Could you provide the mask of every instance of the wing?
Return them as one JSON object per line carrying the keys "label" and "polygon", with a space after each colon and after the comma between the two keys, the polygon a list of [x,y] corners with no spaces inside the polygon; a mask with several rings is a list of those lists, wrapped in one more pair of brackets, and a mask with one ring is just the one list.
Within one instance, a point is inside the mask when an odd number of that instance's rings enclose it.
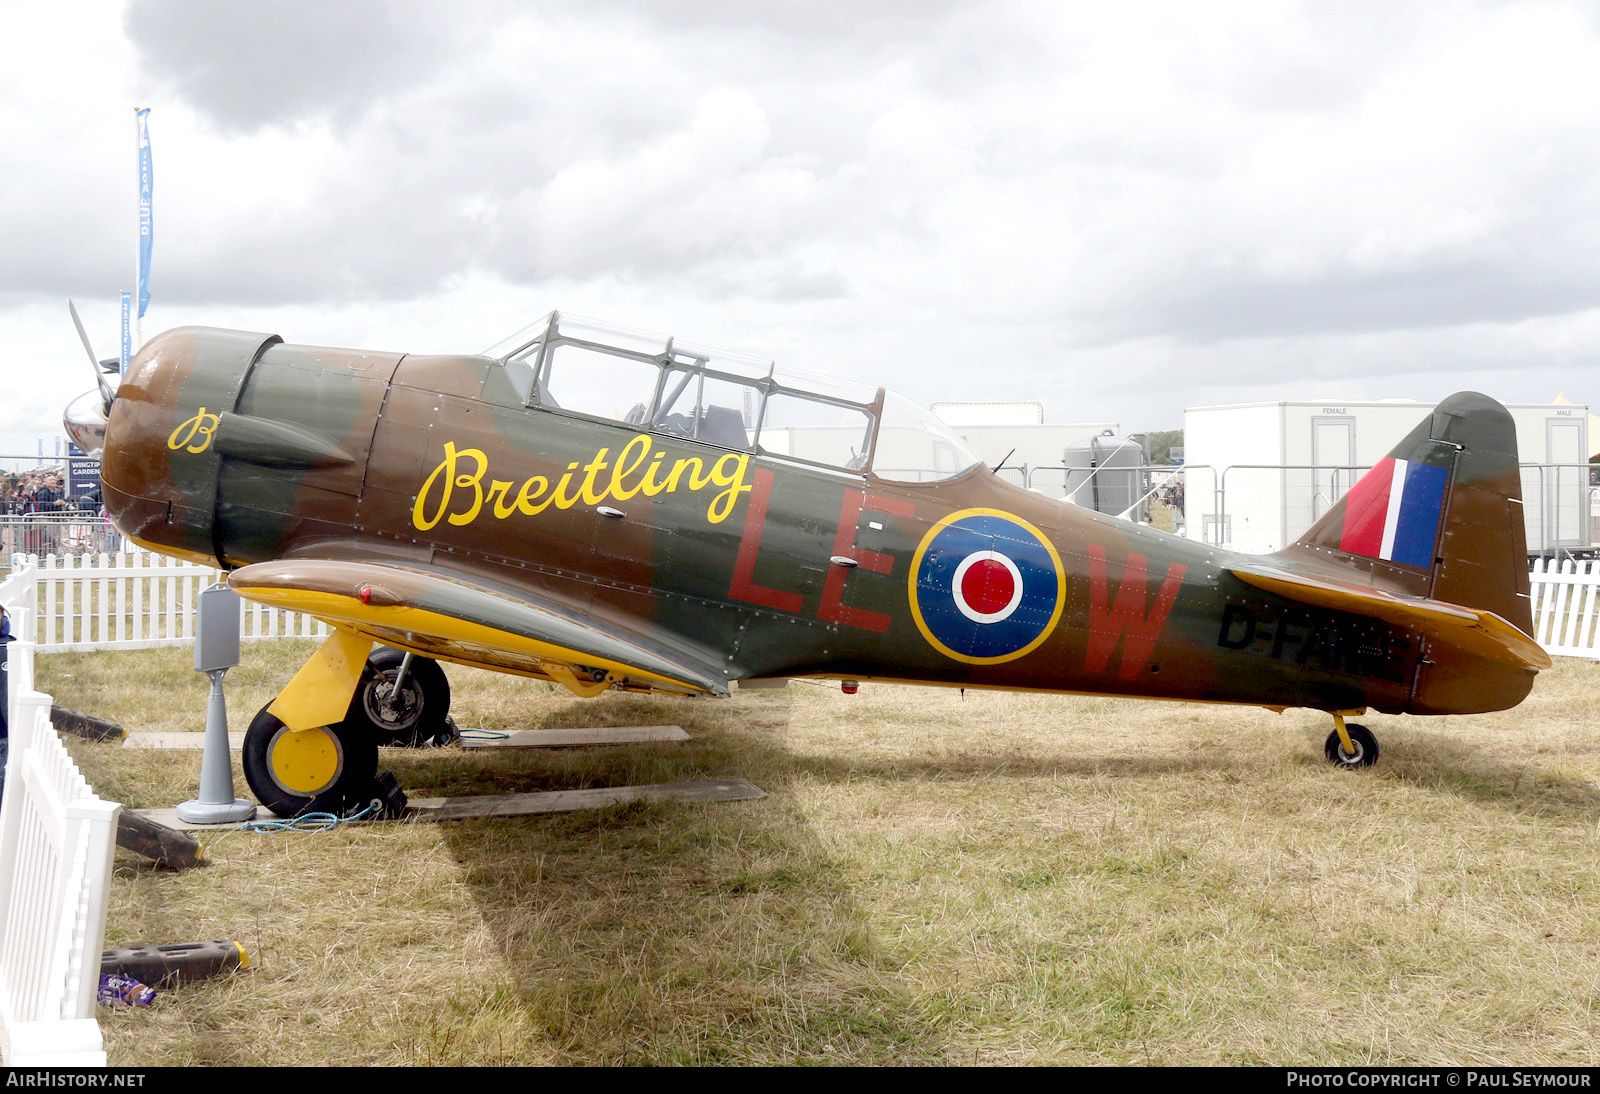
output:
{"label": "wing", "polygon": [[557,680],[581,695],[592,695],[615,683],[638,688],[728,694],[727,675],[710,654],[675,636],[643,636],[585,615],[553,599],[473,582],[436,568],[375,562],[319,559],[295,559],[257,563],[231,572],[229,586],[246,599],[315,616],[342,630],[442,660]]}
{"label": "wing", "polygon": [[1437,641],[1492,660],[1543,670],[1552,666],[1551,658],[1536,641],[1495,613],[1436,600],[1397,595],[1368,586],[1345,583],[1334,578],[1294,572],[1264,563],[1233,564],[1224,568],[1245,583],[1295,601],[1370,616],[1423,631]]}

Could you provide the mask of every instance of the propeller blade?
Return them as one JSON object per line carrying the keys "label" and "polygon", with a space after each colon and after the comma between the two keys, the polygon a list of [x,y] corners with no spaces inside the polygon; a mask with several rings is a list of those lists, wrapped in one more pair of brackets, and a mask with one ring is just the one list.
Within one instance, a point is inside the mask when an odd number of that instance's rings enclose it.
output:
{"label": "propeller blade", "polygon": [[106,378],[73,302],[69,298],[69,311],[81,341],[90,360],[104,409],[108,414],[115,397],[115,390],[109,383]]}

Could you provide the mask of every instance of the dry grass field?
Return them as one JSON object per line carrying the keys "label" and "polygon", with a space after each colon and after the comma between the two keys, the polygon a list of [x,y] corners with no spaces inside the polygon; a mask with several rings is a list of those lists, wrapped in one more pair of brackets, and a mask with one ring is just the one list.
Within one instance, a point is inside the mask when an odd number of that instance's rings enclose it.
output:
{"label": "dry grass field", "polygon": [[[228,833],[210,838],[206,870],[170,873],[118,851],[107,945],[238,938],[255,968],[164,995],[151,1010],[101,1011],[112,1064],[1273,1063],[1593,1064],[1600,1022],[1600,665],[1562,660],[1517,711],[1451,719],[1368,717],[1384,756],[1371,772],[1341,773],[1321,759],[1328,719],[1310,713],[866,685],[855,698],[806,682],[717,702],[609,696],[584,703],[551,686],[465,669],[451,670],[458,723],[494,729],[677,722],[693,742],[515,754],[386,751],[381,761],[413,796],[581,787],[742,775],[767,790],[766,800],[721,805],[639,806],[539,818],[350,827],[319,835]],[[40,686],[64,705],[145,730],[202,728],[207,687],[183,650],[40,657]],[[74,756],[103,795],[135,806],[170,805],[194,793],[199,753],[142,753],[70,738]],[[232,721],[239,730],[306,656],[305,643],[254,646],[228,680]]]}

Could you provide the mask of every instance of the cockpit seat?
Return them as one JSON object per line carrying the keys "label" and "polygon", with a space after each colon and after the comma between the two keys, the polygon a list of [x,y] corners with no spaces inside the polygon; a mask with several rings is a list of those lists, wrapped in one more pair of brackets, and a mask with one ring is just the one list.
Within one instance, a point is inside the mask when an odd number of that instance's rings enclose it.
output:
{"label": "cockpit seat", "polygon": [[707,406],[704,411],[699,430],[698,440],[725,448],[744,449],[749,446],[749,437],[745,428],[742,415],[735,409],[719,406]]}

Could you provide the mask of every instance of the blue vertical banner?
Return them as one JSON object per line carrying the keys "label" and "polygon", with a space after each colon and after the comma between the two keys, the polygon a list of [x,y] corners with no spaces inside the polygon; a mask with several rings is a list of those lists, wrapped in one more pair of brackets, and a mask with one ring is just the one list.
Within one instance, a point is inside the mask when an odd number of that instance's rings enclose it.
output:
{"label": "blue vertical banner", "polygon": [[121,321],[120,374],[125,374],[130,361],[132,352],[131,341],[131,293],[124,290],[121,294]]}
{"label": "blue vertical banner", "polygon": [[148,124],[149,107],[136,110],[137,124],[139,168],[139,223],[138,316],[141,320],[146,314],[149,301],[148,279],[150,267],[153,233],[152,204],[153,176]]}

